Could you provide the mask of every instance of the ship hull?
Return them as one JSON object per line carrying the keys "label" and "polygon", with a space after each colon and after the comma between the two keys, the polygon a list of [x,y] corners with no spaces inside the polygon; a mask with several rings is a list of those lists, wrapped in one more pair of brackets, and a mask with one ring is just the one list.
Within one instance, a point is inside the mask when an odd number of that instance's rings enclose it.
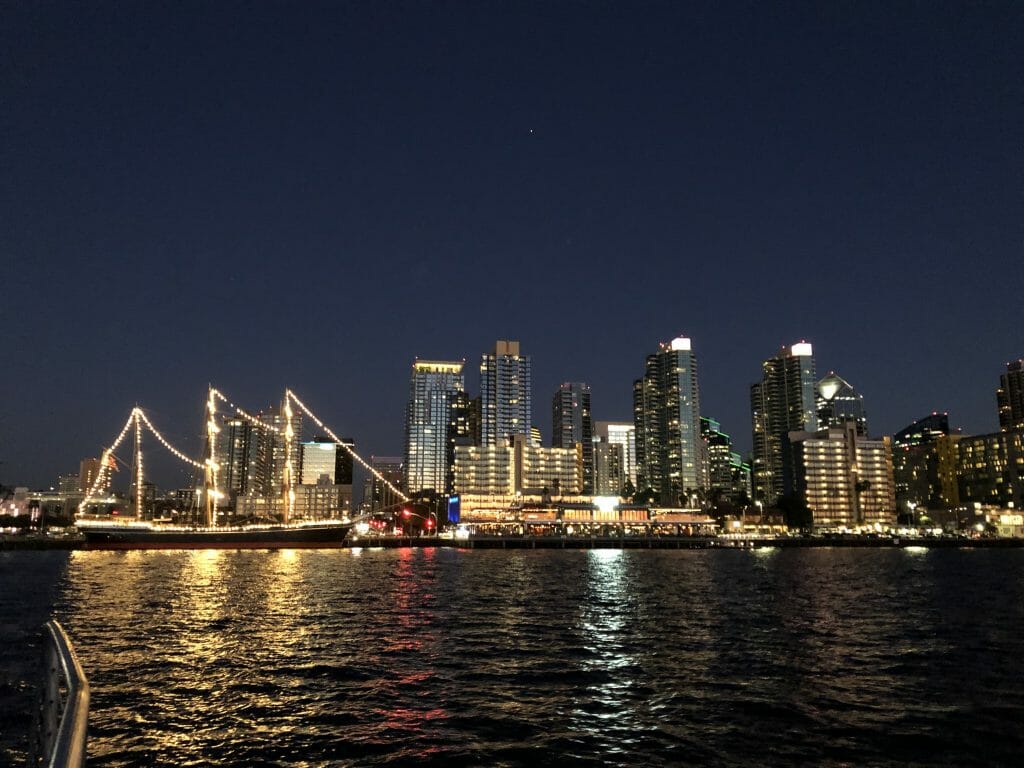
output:
{"label": "ship hull", "polygon": [[330,525],[290,527],[276,526],[261,528],[190,530],[130,529],[111,527],[83,527],[81,530],[86,539],[85,548],[91,550],[188,549],[266,549],[299,548],[334,548],[342,546],[351,524],[332,524]]}

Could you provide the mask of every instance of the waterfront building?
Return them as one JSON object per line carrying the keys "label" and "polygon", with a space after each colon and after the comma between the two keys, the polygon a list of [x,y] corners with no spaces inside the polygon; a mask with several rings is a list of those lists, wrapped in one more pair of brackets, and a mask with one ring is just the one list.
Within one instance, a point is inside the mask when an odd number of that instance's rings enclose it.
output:
{"label": "waterfront building", "polygon": [[624,471],[623,445],[619,443],[613,443],[604,438],[595,438],[593,442],[594,476],[594,488],[593,493],[598,496],[620,496],[625,486],[627,476]]}
{"label": "waterfront building", "polygon": [[1007,363],[1006,372],[1000,376],[1000,386],[997,391],[997,399],[1000,431],[1008,431],[1018,429],[1024,429],[1024,358]]}
{"label": "waterfront building", "polygon": [[815,380],[815,364],[812,345],[802,341],[781,349],[780,354],[762,363],[762,380],[751,386],[751,408],[753,440],[752,478],[754,497],[768,506],[773,506],[780,495],[794,493],[793,465],[788,436],[793,431],[813,432],[818,429]]}
{"label": "waterfront building", "polygon": [[455,446],[454,482],[455,492],[461,495],[469,494],[480,495],[510,495],[514,492],[513,453],[509,445],[481,445],[477,446]]}
{"label": "waterfront building", "polygon": [[494,352],[482,354],[480,370],[481,394],[481,445],[503,446],[508,437],[517,434],[529,435],[531,426],[531,357],[521,354],[519,341],[498,340],[495,344]]}
{"label": "waterfront building", "polygon": [[299,519],[312,520],[335,519],[342,518],[350,515],[352,502],[352,484],[331,483],[325,473],[315,483],[303,483],[295,488],[294,518]]}
{"label": "waterfront building", "polygon": [[591,395],[589,385],[579,382],[566,382],[561,385],[554,395],[552,405],[552,447],[565,448],[574,448],[580,446],[582,458],[580,469],[582,494],[594,494],[594,459],[593,426],[591,415]]}
{"label": "waterfront building", "polygon": [[814,527],[823,528],[852,528],[879,525],[886,528],[896,523],[896,505],[893,475],[891,442],[888,437],[873,441],[858,434],[855,421],[813,432],[790,432],[789,439],[793,449],[796,493],[810,511]]}
{"label": "waterfront building", "polygon": [[681,336],[660,345],[659,351],[647,356],[644,377],[634,382],[634,420],[636,436],[639,490],[650,488],[657,494],[663,504],[675,506],[687,495],[703,487],[704,474],[699,421],[699,392],[696,357],[689,338]]}
{"label": "waterfront building", "polygon": [[850,384],[832,371],[816,384],[816,404],[818,420],[818,429],[826,429],[832,427],[841,427],[847,422],[854,422],[857,434],[864,437],[868,436],[867,419],[862,397]]}
{"label": "waterfront building", "polygon": [[525,435],[514,435],[504,446],[457,446],[454,477],[455,492],[462,495],[512,496],[516,494],[539,494],[545,492],[553,496],[579,495],[580,491],[578,469],[579,451],[575,448],[566,449],[533,445]]}
{"label": "waterfront building", "polygon": [[411,491],[430,490],[442,492],[447,489],[449,476],[450,434],[453,427],[453,405],[456,409],[455,421],[462,419],[467,430],[468,423],[460,393],[464,393],[464,361],[426,361],[416,360],[413,365],[410,383],[410,395],[406,410],[405,447],[404,459],[405,471],[405,487]]}
{"label": "waterfront building", "polygon": [[895,489],[898,511],[912,515],[916,508],[936,510],[952,508],[959,504],[956,443],[962,436],[950,433],[948,413],[933,413],[907,426],[893,436],[893,457]]}
{"label": "waterfront building", "polygon": [[1020,509],[1024,508],[1024,429],[961,438],[957,444],[957,471],[960,502]]}
{"label": "waterfront building", "polygon": [[621,445],[622,451],[622,462],[623,486],[627,480],[633,485],[634,489],[638,487],[636,472],[637,468],[636,449],[636,427],[634,423],[620,422],[600,421],[595,423],[595,435],[602,442]]}

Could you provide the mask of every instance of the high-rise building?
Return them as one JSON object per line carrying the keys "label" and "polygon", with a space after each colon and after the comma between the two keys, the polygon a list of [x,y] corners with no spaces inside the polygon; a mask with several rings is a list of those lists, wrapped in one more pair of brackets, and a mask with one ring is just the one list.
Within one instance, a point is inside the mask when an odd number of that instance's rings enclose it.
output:
{"label": "high-rise building", "polygon": [[1000,386],[997,391],[997,398],[999,421],[1001,431],[1008,431],[1016,429],[1024,429],[1024,358],[1007,363],[1006,372],[1000,376]]}
{"label": "high-rise building", "polygon": [[960,439],[960,435],[950,433],[948,413],[934,413],[915,422],[896,433],[893,438],[893,460],[896,502],[899,513],[908,513],[919,507],[923,510],[952,508],[960,504],[956,471],[956,442]]}
{"label": "high-rise building", "polygon": [[600,421],[595,423],[595,435],[602,442],[621,445],[622,449],[622,461],[623,485],[628,481],[637,489],[636,428],[634,423]]}
{"label": "high-rise building", "polygon": [[303,430],[303,418],[301,413],[293,412],[289,403],[285,402],[279,407],[269,407],[256,414],[257,418],[265,427],[257,425],[253,431],[256,447],[255,487],[248,490],[250,494],[254,493],[267,499],[274,500],[283,499],[286,482],[286,469],[290,462],[292,474],[291,485],[298,484],[301,461],[301,446]]}
{"label": "high-rise building", "polygon": [[1011,430],[984,435],[964,437],[957,443],[957,468],[960,502],[987,504],[1004,507],[1024,508],[1024,430]]}
{"label": "high-rise building", "polygon": [[619,443],[608,442],[606,438],[596,438],[593,443],[594,469],[594,494],[600,496],[620,496],[625,485],[626,477],[623,468],[623,446]]}
{"label": "high-rise building", "polygon": [[[288,417],[289,406],[283,405],[279,408],[271,407],[258,412],[253,420],[225,412],[216,414],[218,429],[214,443],[215,462],[217,466],[216,489],[223,495],[219,507],[237,511],[237,500],[242,497],[266,500],[259,508],[271,514],[279,514],[284,495],[286,466],[290,447],[293,486],[300,484],[302,453],[302,415],[294,412]],[[289,423],[292,431],[291,439],[286,435]]]}
{"label": "high-rise building", "polygon": [[520,354],[520,342],[498,340],[492,353],[482,355],[480,370],[481,392],[481,445],[505,445],[508,437],[518,434],[530,436],[531,420],[531,357]]}
{"label": "high-rise building", "polygon": [[257,469],[256,442],[263,435],[256,435],[258,428],[249,420],[228,414],[218,414],[219,430],[215,442],[218,490],[232,498],[249,493],[254,487]]}
{"label": "high-rise building", "polygon": [[453,421],[453,404],[458,404],[457,397],[464,392],[464,361],[453,362],[416,360],[413,365],[410,387],[410,396],[406,411],[405,450],[405,487],[414,492],[428,489],[440,492],[446,491],[449,477],[449,435]]}
{"label": "high-rise building", "polygon": [[724,498],[733,503],[749,503],[750,489],[750,465],[743,461],[739,453],[733,450],[730,435],[721,432],[719,421],[706,417],[701,417],[701,435],[705,445],[708,497],[710,501],[716,502]]}
{"label": "high-rise building", "polygon": [[879,525],[887,527],[896,523],[896,507],[890,439],[870,440],[857,434],[855,422],[847,422],[843,427],[825,429],[815,432],[792,432],[789,437],[793,448],[796,491],[811,513],[814,527],[851,528]]}
{"label": "high-rise building", "polygon": [[594,466],[593,425],[591,417],[590,388],[586,383],[568,382],[560,385],[553,398],[552,409],[552,447],[571,448],[581,446],[582,460],[580,470],[582,494],[594,494]]}
{"label": "high-rise building", "polygon": [[474,423],[474,401],[479,407],[479,399],[470,399],[466,392],[455,392],[452,397],[446,442],[446,477],[444,491],[448,493],[454,493],[454,479],[455,449],[459,446],[469,446],[477,444],[476,429],[478,422]]}
{"label": "high-rise building", "polygon": [[704,476],[699,418],[699,393],[696,358],[689,337],[677,337],[670,342],[661,344],[658,352],[647,357],[644,378],[634,382],[634,419],[636,433],[639,486],[654,490],[663,504],[674,505],[682,503],[685,497],[703,486]]}
{"label": "high-rise building", "polygon": [[818,417],[818,428],[842,427],[846,422],[854,422],[857,434],[864,437],[868,436],[867,419],[862,396],[846,381],[832,371],[816,384],[816,405]]}
{"label": "high-rise building", "polygon": [[[343,447],[324,436],[317,436],[313,441],[301,443],[301,461],[300,484],[311,485],[319,483],[325,475],[330,485],[351,485],[353,478],[353,465],[351,453]],[[343,438],[342,442],[350,449],[354,449],[355,443],[351,438]]]}
{"label": "high-rise building", "polygon": [[766,360],[762,366],[762,381],[751,385],[751,407],[753,438],[752,482],[755,499],[769,506],[774,504],[780,495],[794,493],[793,464],[788,435],[794,431],[815,432],[818,427],[815,397],[815,363],[811,344],[803,341],[783,348],[778,356]]}

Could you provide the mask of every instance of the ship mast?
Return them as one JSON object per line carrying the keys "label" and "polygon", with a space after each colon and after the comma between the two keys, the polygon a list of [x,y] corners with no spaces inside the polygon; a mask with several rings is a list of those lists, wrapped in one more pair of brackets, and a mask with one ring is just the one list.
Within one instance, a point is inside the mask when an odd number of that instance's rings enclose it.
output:
{"label": "ship mast", "polygon": [[216,450],[216,435],[219,431],[215,417],[216,409],[212,385],[208,389],[207,412],[207,437],[208,455],[205,462],[204,481],[204,526],[210,527],[216,524],[217,477]]}
{"label": "ship mast", "polygon": [[142,427],[137,404],[133,410],[134,426],[135,459],[133,468],[135,497],[134,502],[134,517],[140,521],[142,518],[142,509],[143,491],[142,487],[143,477],[142,450]]}
{"label": "ship mast", "polygon": [[289,394],[286,390],[283,406],[283,409],[286,421],[285,426],[285,458],[283,484],[283,524],[289,524],[292,518],[295,496],[293,485],[293,464],[292,460],[294,432],[292,422],[293,414]]}

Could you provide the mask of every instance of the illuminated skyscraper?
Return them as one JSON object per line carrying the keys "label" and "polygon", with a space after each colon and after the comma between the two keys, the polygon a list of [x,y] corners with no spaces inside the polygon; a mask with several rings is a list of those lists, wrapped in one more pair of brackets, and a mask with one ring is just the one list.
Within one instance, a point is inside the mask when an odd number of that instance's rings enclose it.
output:
{"label": "illuminated skyscraper", "polygon": [[762,381],[751,385],[751,406],[753,441],[752,483],[755,499],[772,506],[780,495],[794,493],[794,478],[788,434],[792,431],[815,432],[818,428],[816,408],[815,366],[812,345],[804,341],[783,348],[779,355],[764,362],[762,368]]}
{"label": "illuminated skyscraper", "polygon": [[677,337],[670,342],[661,344],[658,352],[647,357],[644,378],[634,382],[634,420],[636,431],[639,489],[652,488],[663,504],[674,505],[684,503],[686,495],[704,486],[703,454],[699,420],[699,393],[696,358],[689,337]]}
{"label": "illuminated skyscraper", "polygon": [[507,444],[508,437],[519,434],[530,436],[531,423],[531,360],[529,356],[521,355],[519,342],[498,340],[495,345],[494,353],[482,355],[480,370],[481,392],[481,444],[486,446]]}
{"label": "illuminated skyscraper", "polygon": [[1000,376],[1000,386],[997,392],[997,397],[1000,431],[1007,431],[1018,429],[1024,429],[1024,359],[1008,362],[1006,373]]}
{"label": "illuminated skyscraper", "polygon": [[847,382],[833,371],[816,384],[816,404],[819,430],[831,427],[842,427],[847,421],[855,424],[857,434],[863,437],[868,436],[867,419],[862,396]]}
{"label": "illuminated skyscraper", "polygon": [[594,494],[594,465],[593,426],[591,417],[590,386],[584,383],[568,382],[561,384],[553,399],[552,408],[552,447],[573,448],[577,445],[581,446],[582,460],[581,469],[581,486],[583,494]]}
{"label": "illuminated skyscraper", "polygon": [[429,489],[440,492],[445,491],[449,481],[449,433],[452,422],[452,409],[457,397],[464,392],[464,362],[424,361],[414,361],[410,387],[410,396],[406,411],[405,450],[405,487],[413,492]]}

